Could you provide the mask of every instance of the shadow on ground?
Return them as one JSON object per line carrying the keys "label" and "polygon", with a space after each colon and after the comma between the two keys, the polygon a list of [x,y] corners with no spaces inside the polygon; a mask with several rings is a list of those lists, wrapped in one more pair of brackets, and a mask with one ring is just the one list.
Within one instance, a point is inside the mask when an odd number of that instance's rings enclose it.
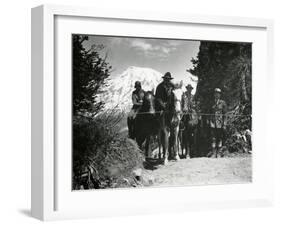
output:
{"label": "shadow on ground", "polygon": [[31,210],[29,209],[20,209],[17,211],[23,215],[28,216],[26,217],[31,217]]}
{"label": "shadow on ground", "polygon": [[146,160],[143,164],[145,169],[150,170],[154,170],[158,169],[159,166],[163,164],[163,160],[161,159],[150,158],[146,158]]}
{"label": "shadow on ground", "polygon": [[[154,158],[146,158],[145,162],[143,164],[145,169],[150,170],[155,170],[159,168],[161,166],[163,166],[164,159]],[[185,159],[186,157],[182,155],[180,155],[180,159]],[[176,160],[170,159],[168,160],[171,162],[176,162]]]}

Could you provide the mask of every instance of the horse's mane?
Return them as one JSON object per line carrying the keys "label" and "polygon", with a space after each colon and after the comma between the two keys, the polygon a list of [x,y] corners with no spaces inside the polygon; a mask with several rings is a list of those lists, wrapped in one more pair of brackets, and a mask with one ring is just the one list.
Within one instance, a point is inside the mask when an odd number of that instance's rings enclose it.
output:
{"label": "horse's mane", "polygon": [[149,91],[151,90],[147,91],[144,91],[145,95],[150,94],[153,96],[154,96],[154,95],[153,91]]}
{"label": "horse's mane", "polygon": [[173,90],[170,94],[170,96],[168,98],[168,110],[170,113],[174,113],[175,109],[175,93],[174,95]]}

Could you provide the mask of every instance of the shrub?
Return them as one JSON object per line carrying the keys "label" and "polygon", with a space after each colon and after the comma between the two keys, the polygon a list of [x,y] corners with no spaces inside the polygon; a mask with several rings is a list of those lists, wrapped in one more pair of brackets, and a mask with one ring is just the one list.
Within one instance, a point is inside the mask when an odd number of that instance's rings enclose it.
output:
{"label": "shrub", "polygon": [[228,151],[232,153],[234,152],[247,153],[251,152],[252,147],[251,144],[251,138],[250,134],[251,128],[251,115],[247,114],[247,106],[239,105],[241,106],[236,107],[233,111],[229,112],[228,118],[227,122],[226,137],[225,145]]}
{"label": "shrub", "polygon": [[123,115],[115,112],[105,112],[92,119],[84,116],[74,117],[73,122],[73,189],[79,189],[104,188],[118,186],[118,187],[127,186],[131,186],[133,182],[130,178],[133,170],[136,168],[142,168],[143,157],[135,141],[119,135],[118,131],[119,129],[118,124],[123,117]]}

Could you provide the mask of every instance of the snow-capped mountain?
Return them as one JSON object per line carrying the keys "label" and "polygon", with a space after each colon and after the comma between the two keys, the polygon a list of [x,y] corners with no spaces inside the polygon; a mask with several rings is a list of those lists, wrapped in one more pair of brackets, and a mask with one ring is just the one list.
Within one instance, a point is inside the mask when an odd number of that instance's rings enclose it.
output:
{"label": "snow-capped mountain", "polygon": [[155,92],[157,86],[162,80],[163,75],[159,72],[150,68],[144,68],[131,66],[127,69],[120,75],[115,78],[108,80],[106,90],[100,97],[105,103],[105,109],[116,109],[122,110],[129,111],[132,106],[132,101],[131,96],[134,89],[134,85],[135,81],[140,81],[142,85],[142,88],[146,91],[154,89]]}

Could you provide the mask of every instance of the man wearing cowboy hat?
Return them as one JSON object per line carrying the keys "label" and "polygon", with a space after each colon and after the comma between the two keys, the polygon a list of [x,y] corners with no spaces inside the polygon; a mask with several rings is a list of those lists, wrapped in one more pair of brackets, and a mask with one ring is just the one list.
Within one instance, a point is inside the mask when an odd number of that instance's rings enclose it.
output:
{"label": "man wearing cowboy hat", "polygon": [[163,81],[157,86],[156,91],[155,97],[156,99],[156,110],[159,111],[165,110],[171,90],[174,88],[174,84],[170,81],[173,79],[170,72],[166,72],[164,76],[162,77],[163,79]]}
{"label": "man wearing cowboy hat", "polygon": [[225,115],[227,111],[227,106],[225,102],[221,98],[221,89],[219,88],[215,88],[214,93],[214,100],[213,104],[211,108],[210,123],[211,130],[212,144],[212,152],[208,155],[212,157],[217,157],[222,154],[221,151],[223,139],[224,132],[226,125],[226,119]]}
{"label": "man wearing cowboy hat", "polygon": [[163,81],[158,85],[156,89],[155,100],[155,108],[157,112],[162,112],[158,115],[160,116],[159,118],[160,126],[163,130],[160,134],[161,141],[163,137],[163,140],[162,145],[163,149],[164,165],[166,164],[168,160],[168,156],[171,156],[171,150],[169,147],[169,138],[167,126],[170,126],[166,124],[166,115],[161,113],[166,111],[167,109],[167,104],[172,91],[175,87],[173,83],[170,81],[173,79],[170,72],[166,72],[164,76],[162,77]]}
{"label": "man wearing cowboy hat", "polygon": [[[181,106],[183,113],[181,122],[180,126],[184,127],[188,124],[198,122],[198,118],[196,116],[195,118],[196,110],[196,105],[194,99],[194,95],[191,93],[193,89],[192,85],[188,84],[186,87],[186,91],[182,94],[181,102]],[[195,131],[190,128],[185,129],[187,130],[181,129],[182,143],[182,147],[186,152],[185,151],[186,158],[190,158],[190,153],[192,146],[194,143],[195,136],[194,132]]]}
{"label": "man wearing cowboy hat", "polygon": [[134,137],[134,120],[138,111],[139,111],[143,103],[143,100],[145,93],[141,86],[141,82],[140,81],[136,81],[134,86],[135,90],[132,93],[132,98],[133,106],[130,112],[129,112],[127,121],[129,133],[129,137],[133,139]]}

